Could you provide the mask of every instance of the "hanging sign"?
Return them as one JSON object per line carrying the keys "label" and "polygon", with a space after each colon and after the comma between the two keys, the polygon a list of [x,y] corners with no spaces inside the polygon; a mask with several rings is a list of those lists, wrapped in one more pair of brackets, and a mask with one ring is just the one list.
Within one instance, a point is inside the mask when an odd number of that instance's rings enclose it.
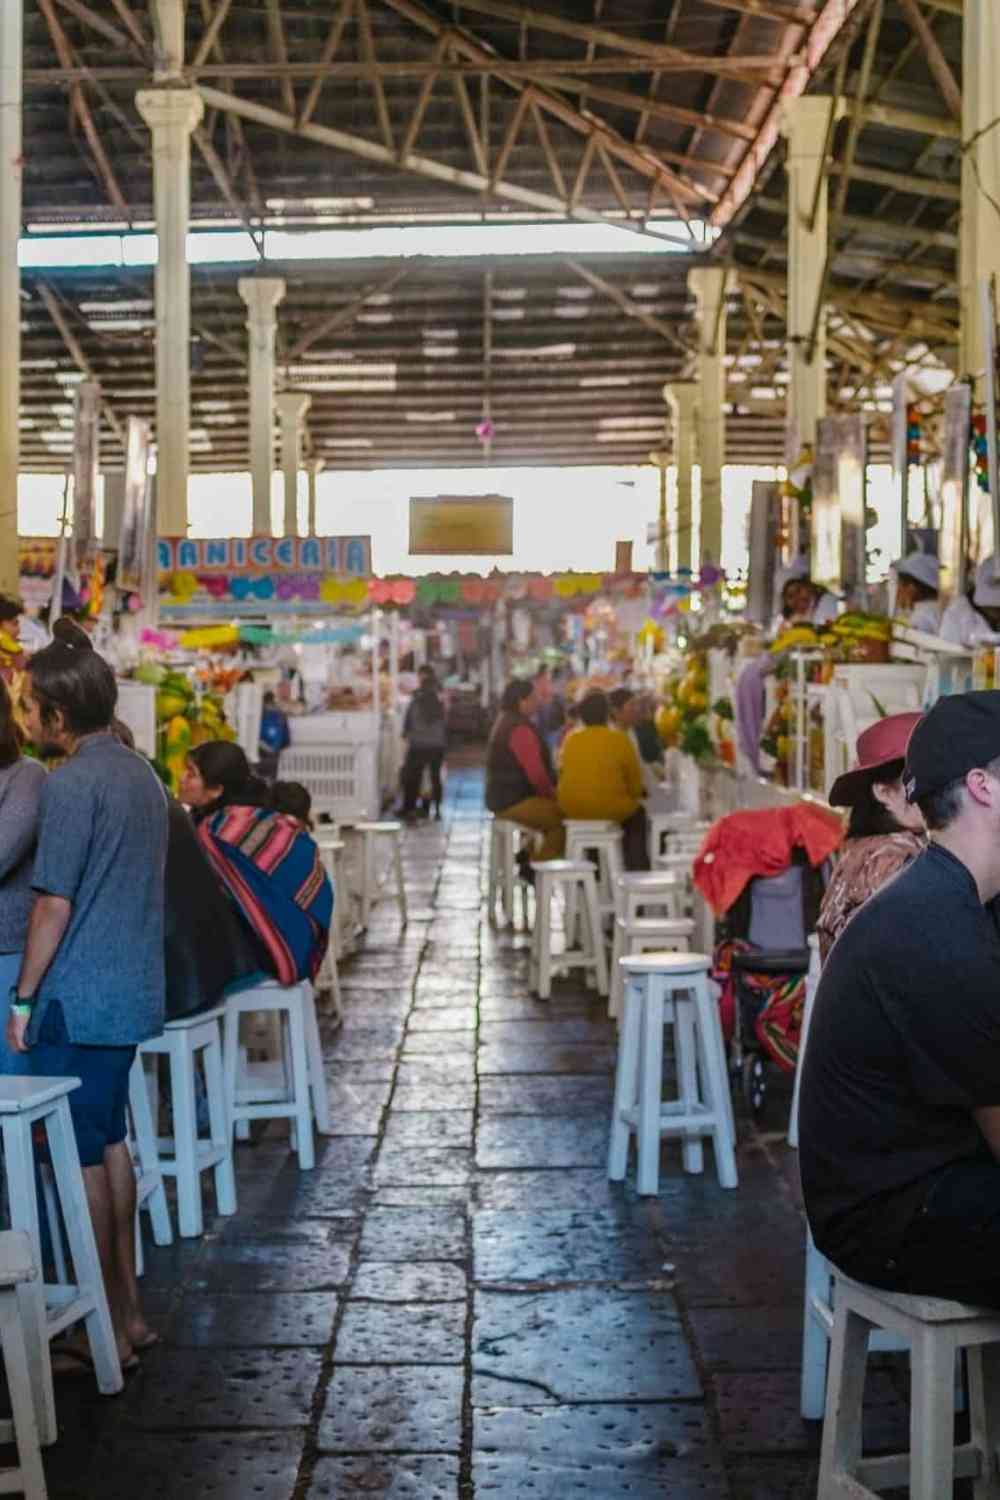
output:
{"label": "hanging sign", "polygon": [[482,555],[486,556],[509,555],[513,554],[513,502],[511,498],[492,494],[476,496],[412,497],[410,501],[410,555]]}
{"label": "hanging sign", "polygon": [[210,540],[160,539],[157,545],[161,612],[164,618],[235,618],[265,614],[329,614],[336,606],[359,608],[367,601],[371,568],[371,537],[276,538],[260,536]]}

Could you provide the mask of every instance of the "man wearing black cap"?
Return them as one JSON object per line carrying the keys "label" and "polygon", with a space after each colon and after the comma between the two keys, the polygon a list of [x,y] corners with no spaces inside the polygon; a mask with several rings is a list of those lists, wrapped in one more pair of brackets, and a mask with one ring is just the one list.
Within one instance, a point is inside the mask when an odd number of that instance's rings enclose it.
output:
{"label": "man wearing black cap", "polygon": [[994,901],[1000,893],[1000,692],[976,692],[942,699],[916,726],[908,744],[904,782],[908,797],[921,808],[930,836],[930,847],[869,901],[837,940],[828,958],[818,990],[803,1070],[800,1111],[800,1169],[809,1221],[817,1247],[847,1274],[881,1287],[1000,1307],[1000,933]]}

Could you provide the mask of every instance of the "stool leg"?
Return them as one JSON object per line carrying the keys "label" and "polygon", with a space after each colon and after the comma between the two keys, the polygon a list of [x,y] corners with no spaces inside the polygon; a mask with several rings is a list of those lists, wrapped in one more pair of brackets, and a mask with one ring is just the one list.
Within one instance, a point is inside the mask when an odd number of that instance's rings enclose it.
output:
{"label": "stool leg", "polygon": [[[168,1202],[155,1146],[156,1139],[141,1053],[137,1053],[129,1077],[129,1099],[134,1131],[136,1151],[142,1173],[156,1173],[158,1183],[146,1200],[153,1231],[154,1242],[161,1247],[173,1243],[173,1232]],[[141,1248],[141,1239],[137,1236],[137,1248]]]}
{"label": "stool leg", "polygon": [[169,1068],[173,1121],[173,1137],[178,1207],[178,1224],[180,1237],[199,1237],[203,1232],[203,1212],[201,1192],[194,1076],[195,1059],[188,1032],[178,1032],[170,1036]]}
{"label": "stool leg", "polygon": [[712,1133],[717,1175],[720,1186],[734,1190],[739,1185],[735,1154],[735,1135],[732,1103],[717,1005],[709,994],[706,979],[702,976],[697,980],[694,991],[696,1011],[696,1021],[704,1067],[704,1095],[713,1120]]}
{"label": "stool leg", "polygon": [[408,914],[407,899],[402,860],[402,848],[400,834],[393,834],[392,839],[393,845],[392,856],[398,903],[401,916],[401,922],[404,927],[408,924]]}
{"label": "stool leg", "polygon": [[231,1216],[237,1212],[237,1197],[232,1152],[232,1139],[226,1107],[221,1045],[218,1021],[212,1021],[213,1038],[202,1050],[210,1128],[213,1152],[223,1152],[221,1159],[214,1164],[214,1170],[217,1210],[221,1216]]}
{"label": "stool leg", "polygon": [[47,1492],[39,1445],[39,1433],[27,1349],[28,1342],[20,1317],[20,1305],[14,1288],[0,1293],[0,1340],[11,1407],[18,1458],[19,1477],[25,1500],[46,1500]]}
{"label": "stool leg", "polygon": [[[696,1020],[692,1002],[679,996],[674,1003],[675,1023],[674,1034],[680,1099],[686,1115],[694,1115],[701,1101],[698,1081]],[[701,1136],[693,1133],[684,1137],[682,1144],[682,1160],[684,1171],[690,1174],[701,1174],[703,1170],[703,1152]]]}
{"label": "stool leg", "polygon": [[231,999],[227,1004],[223,1022],[223,1052],[224,1096],[228,1127],[231,1139],[235,1132],[236,1118],[236,1099],[237,1077],[240,1058],[239,1032],[240,1012],[236,1003]]}
{"label": "stool leg", "polygon": [[1000,1500],[1000,1479],[997,1467],[997,1450],[1000,1443],[1000,1422],[997,1406],[1000,1395],[1000,1344],[969,1346],[967,1353],[970,1402],[971,1439],[981,1456],[981,1475],[974,1481],[973,1490],[974,1500]]}
{"label": "stool leg", "polygon": [[829,1264],[816,1248],[811,1235],[807,1229],[800,1402],[800,1413],[804,1420],[822,1420],[826,1396],[829,1338],[825,1327],[819,1320],[814,1311],[814,1302],[819,1301],[829,1307],[831,1303],[831,1277]]}
{"label": "stool leg", "polygon": [[59,1284],[65,1285],[70,1284],[71,1280],[66,1257],[66,1245],[58,1199],[53,1173],[51,1167],[39,1165],[39,1175],[56,1279]]}
{"label": "stool leg", "polygon": [[502,877],[501,897],[502,913],[505,925],[514,925],[515,853],[515,835],[513,829],[504,829],[500,836],[502,841],[500,850]]}
{"label": "stool leg", "polygon": [[537,990],[540,999],[549,999],[551,995],[551,972],[552,968],[551,945],[551,905],[552,891],[547,879],[543,876],[539,881],[539,909],[536,915],[536,930],[538,934],[538,967]]}
{"label": "stool leg", "polygon": [[308,984],[302,984],[305,1043],[308,1061],[309,1084],[316,1129],[320,1135],[329,1135],[332,1131],[321,1044],[312,989]]}
{"label": "stool leg", "polygon": [[638,1098],[639,1053],[641,1028],[642,983],[630,977],[624,982],[623,1009],[616,1069],[612,1124],[609,1147],[608,1178],[612,1181],[622,1181],[626,1175],[630,1132],[630,1127],[623,1117],[623,1112],[635,1108]]}
{"label": "stool leg", "polygon": [[911,1351],[910,1486],[910,1500],[940,1500],[953,1490],[954,1442],[954,1372],[955,1350],[951,1342],[940,1337],[940,1328],[921,1326],[914,1334]]}
{"label": "stool leg", "polygon": [[[30,1125],[16,1116],[6,1116],[0,1123],[2,1134],[11,1226],[28,1233],[40,1278],[42,1262],[34,1157],[31,1142]],[[39,1281],[18,1288],[18,1295],[25,1318],[24,1324],[29,1366],[41,1440],[44,1445],[54,1443],[58,1436],[49,1346],[48,1323],[43,1282]]]}
{"label": "stool leg", "polygon": [[623,955],[622,929],[616,920],[612,945],[608,1011],[609,1017],[616,1018],[620,1016],[623,990],[623,977],[620,964],[620,960]]}
{"label": "stool leg", "polygon": [[490,827],[489,859],[488,864],[487,887],[487,905],[488,921],[491,926],[497,926],[496,907],[496,902],[498,887],[498,880],[497,849],[498,837],[495,822]]}
{"label": "stool leg", "polygon": [[373,896],[374,871],[373,842],[371,835],[364,831],[361,836],[362,841],[361,858],[361,924],[364,929],[368,928]]}
{"label": "stool leg", "polygon": [[590,932],[597,987],[599,995],[607,997],[609,993],[607,962],[595,879],[589,877],[584,883],[584,898],[587,922]]}
{"label": "stool leg", "polygon": [[640,1038],[640,1087],[638,1111],[638,1161],[637,1190],[640,1195],[654,1195],[658,1192],[663,1078],[663,1006],[664,984],[660,975],[649,975],[643,1004]]}
{"label": "stool leg", "polygon": [[295,1105],[295,1140],[300,1170],[311,1170],[315,1164],[313,1128],[313,1114],[310,1099],[308,1063],[302,1007],[293,1001],[288,1013],[288,1044],[293,1098]]}
{"label": "stool leg", "polygon": [[123,1378],[92,1221],[85,1192],[78,1151],[66,1096],[58,1100],[55,1110],[46,1117],[46,1133],[78,1289],[91,1295],[93,1304],[84,1319],[98,1387],[103,1394],[115,1394],[123,1388]]}
{"label": "stool leg", "polygon": [[850,1308],[842,1306],[836,1310],[831,1346],[817,1500],[842,1500],[845,1491],[839,1482],[841,1477],[852,1478],[856,1475],[862,1452],[862,1411],[870,1325]]}

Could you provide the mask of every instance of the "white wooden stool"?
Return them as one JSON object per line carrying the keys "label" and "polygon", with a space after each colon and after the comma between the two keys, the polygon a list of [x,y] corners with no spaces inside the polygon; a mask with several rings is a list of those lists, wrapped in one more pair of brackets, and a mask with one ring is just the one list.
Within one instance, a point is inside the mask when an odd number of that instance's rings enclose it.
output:
{"label": "white wooden stool", "polygon": [[649,833],[649,852],[651,865],[655,865],[657,857],[664,853],[672,839],[686,839],[685,847],[697,838],[698,842],[693,852],[697,853],[701,841],[710,824],[698,822],[693,814],[676,811],[669,813],[648,813]]}
{"label": "white wooden stool", "polygon": [[[352,826],[355,833],[361,837],[360,900],[360,924],[367,930],[372,907],[390,880],[395,888],[395,898],[399,908],[402,926],[408,925],[407,902],[401,855],[402,823],[393,820],[355,822]],[[378,852],[379,842],[389,841],[389,863],[387,872],[380,877],[378,870]]]}
{"label": "white wooden stool", "polygon": [[515,900],[520,890],[522,923],[526,930],[529,926],[526,882],[518,880],[517,855],[526,842],[535,843],[535,834],[514,822],[494,815],[490,818],[490,833],[487,902],[488,919],[491,925],[497,925],[497,902],[499,898],[502,921],[504,925],[516,926]]}
{"label": "white wooden stool", "polygon": [[140,1221],[142,1209],[148,1211],[155,1244],[162,1247],[173,1243],[173,1230],[158,1149],[155,1121],[144,1066],[138,1053],[130,1071],[129,1086],[130,1147],[136,1175],[136,1269],[139,1276],[143,1275],[144,1261]]}
{"label": "white wooden stool", "polygon": [[[176,1177],[180,1237],[197,1237],[204,1231],[200,1174],[211,1169],[214,1175],[217,1210],[222,1217],[235,1214],[237,1208],[230,1125],[226,1114],[220,1025],[224,1012],[221,1007],[169,1022],[160,1036],[140,1045],[141,1056],[167,1056],[173,1119],[173,1136],[157,1138],[160,1173]],[[199,1137],[195,1089],[195,1067],[200,1053],[203,1067],[210,1128],[209,1138]]]}
{"label": "white wooden stool", "polygon": [[[597,853],[597,882],[599,911],[602,919],[614,917],[616,909],[616,884],[619,876],[624,873],[621,824],[605,820],[567,820],[565,824],[566,834],[565,857],[569,860],[582,860],[592,853]],[[576,912],[574,906],[567,906],[567,935],[574,935]]]}
{"label": "white wooden stool", "polygon": [[360,892],[354,890],[349,875],[346,843],[338,827],[332,823],[318,826],[313,835],[325,870],[333,886],[335,899],[331,941],[333,945],[333,955],[338,964],[352,950],[358,925],[356,907]]}
{"label": "white wooden stool", "polygon": [[336,857],[345,850],[344,842],[338,838],[327,837],[316,841],[322,863],[334,893],[334,908],[327,948],[316,982],[316,989],[329,993],[331,1002],[328,1012],[339,1021],[343,1015],[338,961],[340,917],[338,908],[347,898],[347,893],[339,876]]}
{"label": "white wooden stool", "polygon": [[0,1122],[12,1228],[27,1233],[36,1266],[43,1266],[32,1130],[43,1122],[61,1216],[69,1246],[75,1281],[44,1286],[43,1295],[30,1297],[36,1338],[28,1328],[28,1358],[42,1444],[54,1442],[57,1434],[48,1341],[83,1319],[99,1390],[108,1395],[122,1391],[123,1379],[67,1097],[80,1084],[78,1079],[0,1076]]}
{"label": "white wooden stool", "polygon": [[620,961],[623,957],[654,951],[685,953],[690,950],[695,923],[689,919],[655,915],[645,916],[616,917],[612,950],[610,989],[608,1012],[610,1017],[617,1018],[621,1013],[624,990],[624,973]]}
{"label": "white wooden stool", "polygon": [[[621,959],[626,978],[616,1075],[608,1171],[610,1180],[619,1181],[625,1178],[630,1136],[637,1135],[639,1194],[654,1194],[658,1191],[661,1136],[679,1136],[681,1140],[684,1171],[699,1174],[703,1169],[702,1136],[712,1136],[719,1186],[734,1189],[738,1184],[735,1156],[735,1130],[718,1006],[708,989],[709,960],[705,955],[658,952]],[[664,1024],[673,1024],[680,1098],[663,1101]]]}
{"label": "white wooden stool", "polygon": [[800,1088],[804,1055],[811,1024],[813,1008],[821,972],[818,934],[812,933],[807,940],[809,951],[809,965],[806,977],[803,1011],[796,1062],[795,1077],[787,1141],[790,1147],[798,1149],[798,1120]]}
{"label": "white wooden stool", "polygon": [[[37,1340],[38,1270],[29,1236],[21,1230],[0,1232],[0,1342],[13,1420],[0,1422],[0,1443],[17,1445],[18,1467],[0,1469],[0,1494],[24,1494],[27,1500],[46,1500],[47,1492],[40,1451],[40,1424],[32,1381],[29,1347]],[[35,1298],[26,1301],[22,1294],[25,1288],[36,1288]]]}
{"label": "white wooden stool", "polygon": [[[300,1168],[307,1171],[315,1166],[314,1127],[321,1134],[329,1134],[331,1127],[319,1032],[312,986],[307,982],[285,987],[274,981],[267,981],[227,998],[225,1012],[225,1094],[227,1115],[232,1127],[254,1119],[290,1119]],[[280,1017],[280,1055],[264,1062],[249,1063],[239,1041],[240,1016],[252,1012],[269,1012]]]}
{"label": "white wooden stool", "polygon": [[[589,977],[592,970],[599,994],[608,995],[608,975],[598,902],[596,874],[591,862],[562,859],[534,863],[536,912],[531,955],[531,983],[534,991],[542,1000],[550,997],[553,971],[578,967]],[[568,926],[566,932],[567,950],[554,955],[552,951],[552,901],[557,889],[562,889],[566,895],[566,913],[575,908],[576,898],[580,897],[583,919],[579,945],[572,948]]]}
{"label": "white wooden stool", "polygon": [[677,920],[687,917],[684,898],[686,886],[682,876],[672,870],[654,870],[646,872],[627,872],[620,875],[616,882],[616,916],[630,920],[635,917],[651,915],[654,908],[657,914]]}
{"label": "white wooden stool", "polygon": [[[998,1500],[1000,1489],[996,1453],[1000,1440],[1000,1312],[931,1297],[903,1295],[867,1286],[835,1273],[833,1331],[817,1500],[873,1500],[879,1490],[909,1487],[910,1500],[945,1500],[953,1495],[954,1478],[973,1477],[976,1500]],[[874,1329],[890,1333],[911,1346],[910,1453],[862,1458],[862,1409],[869,1337]],[[972,1441],[957,1447],[953,1443],[955,1353],[965,1350],[967,1362]]]}

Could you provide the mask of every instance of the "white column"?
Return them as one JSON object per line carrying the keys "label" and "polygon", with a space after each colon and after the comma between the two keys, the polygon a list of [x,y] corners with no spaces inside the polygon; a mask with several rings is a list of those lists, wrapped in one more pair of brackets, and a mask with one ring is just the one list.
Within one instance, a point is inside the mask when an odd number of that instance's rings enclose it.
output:
{"label": "white column", "polygon": [[325,460],[321,458],[312,458],[307,466],[308,482],[308,521],[307,530],[309,537],[317,534],[316,527],[317,479],[325,464]]}
{"label": "white column", "polygon": [[4,0],[0,8],[0,351],[0,575],[0,590],[16,595],[19,589],[17,509],[17,492],[19,465],[20,353],[20,280],[18,252],[22,212],[22,112],[23,0]]}
{"label": "white column", "polygon": [[677,473],[676,542],[671,540],[671,557],[676,559],[676,567],[690,567],[694,573],[698,571],[698,559],[695,544],[693,505],[693,470],[696,434],[695,429],[698,394],[697,384],[684,382],[664,385],[663,396],[671,412],[672,444]]}
{"label": "white column", "polygon": [[729,272],[722,266],[696,268],[688,273],[688,287],[695,299],[698,312],[698,363],[697,367],[698,401],[696,422],[701,483],[699,557],[692,567],[707,561],[719,566],[722,546],[722,470],[725,460],[725,412],[726,295],[729,285]]}
{"label": "white column", "polygon": [[1000,8],[995,0],[965,0],[963,20],[962,139],[969,144],[963,155],[960,233],[960,284],[961,314],[959,375],[974,377],[980,398],[985,361],[978,287],[982,279],[997,276],[1000,289],[1000,231],[995,202],[1000,201],[1000,133],[995,125],[1000,113],[1000,69],[997,62],[1000,45]]}
{"label": "white column", "polygon": [[786,462],[793,465],[803,444],[815,445],[817,421],[826,415],[826,308],[819,320],[812,361],[807,359],[827,251],[828,189],[824,171],[824,157],[832,100],[822,96],[801,97],[786,107],[782,128],[787,140],[788,206],[787,320],[789,382],[786,431]]}
{"label": "white column", "polygon": [[156,337],[157,413],[156,420],[158,523],[159,535],[185,535],[187,530],[190,412],[190,281],[186,245],[190,213],[190,136],[204,114],[201,96],[192,89],[171,88],[139,91],[135,105],[153,134],[154,186],[158,249],[156,276]]}
{"label": "white column", "polygon": [[158,82],[179,79],[182,75],[184,56],[185,0],[151,0],[150,7],[153,17],[155,37],[154,64],[154,79]]}
{"label": "white column", "polygon": [[311,396],[296,392],[287,392],[279,395],[276,402],[281,420],[282,444],[282,467],[284,479],[284,536],[294,536],[298,534],[297,500],[298,478],[301,466],[302,423],[311,403]]}
{"label": "white column", "polygon": [[238,280],[239,292],[248,309],[247,321],[249,357],[249,441],[253,496],[253,533],[266,536],[271,531],[271,487],[274,464],[274,395],[276,308],[285,296],[286,285],[283,279],[249,277]]}

